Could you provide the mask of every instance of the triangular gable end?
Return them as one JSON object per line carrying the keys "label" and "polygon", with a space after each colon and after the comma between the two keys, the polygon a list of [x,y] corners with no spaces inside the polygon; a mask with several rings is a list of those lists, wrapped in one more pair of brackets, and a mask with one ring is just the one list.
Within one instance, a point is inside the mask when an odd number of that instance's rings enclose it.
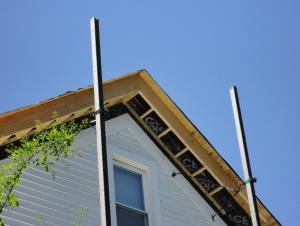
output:
{"label": "triangular gable end", "polygon": [[[247,195],[245,190],[241,190],[237,195],[232,191],[225,188],[226,187],[237,189],[242,181],[236,173],[230,166],[218,153],[210,143],[188,119],[184,114],[152,78],[147,71],[143,70],[104,82],[104,92],[105,106],[111,109],[109,118],[120,114],[120,109],[126,110],[144,130],[195,188],[220,215],[226,222],[232,222],[235,215],[240,215],[246,217],[250,214],[248,206]],[[80,117],[93,114],[94,110],[93,97],[93,87],[87,87],[76,91],[67,93],[52,99],[14,111],[0,115],[0,147],[23,137],[42,130],[46,128],[55,120],[56,124]],[[276,219],[257,198],[260,216],[262,225],[281,225]],[[52,117],[54,111],[59,116],[54,119]],[[40,121],[39,126],[35,124],[36,120]],[[228,209],[228,204],[232,206]],[[229,210],[225,213],[224,209]]]}

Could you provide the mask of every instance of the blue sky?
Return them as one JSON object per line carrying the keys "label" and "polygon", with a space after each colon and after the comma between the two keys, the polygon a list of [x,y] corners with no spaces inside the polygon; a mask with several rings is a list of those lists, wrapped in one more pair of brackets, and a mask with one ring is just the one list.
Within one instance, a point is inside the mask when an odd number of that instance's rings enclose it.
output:
{"label": "blue sky", "polygon": [[11,1],[0,2],[0,74],[1,78],[0,101],[0,113],[31,104],[92,83],[92,75],[89,24],[90,17],[95,16],[101,20],[101,37],[104,79],[108,79],[141,69],[147,69],[153,77],[204,134],[221,154],[243,178],[242,171],[229,94],[229,87],[234,85],[238,87],[253,172],[258,179],[256,190],[259,197],[283,225],[295,225],[300,206],[299,192],[300,178],[298,174],[300,112],[299,102],[300,66],[300,32],[299,28],[300,14],[300,2],[296,0],[232,1],[199,0],[189,1],[160,1],[156,0],[148,1],[135,0],[119,1],[76,1],[64,0],[40,1],[36,0],[18,1]]}

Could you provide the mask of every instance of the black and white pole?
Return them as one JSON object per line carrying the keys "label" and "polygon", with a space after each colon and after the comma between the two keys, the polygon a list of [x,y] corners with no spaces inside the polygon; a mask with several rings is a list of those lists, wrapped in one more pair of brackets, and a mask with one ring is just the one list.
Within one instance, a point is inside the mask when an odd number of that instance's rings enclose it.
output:
{"label": "black and white pole", "polygon": [[109,199],[109,192],[108,173],[107,160],[106,139],[104,115],[103,93],[102,78],[101,57],[100,48],[100,44],[99,23],[98,19],[93,17],[90,21],[92,52],[93,71],[94,91],[95,110],[96,130],[97,151],[98,165],[99,185],[100,201],[100,208],[101,226],[111,226],[110,210]]}
{"label": "black and white pole", "polygon": [[238,140],[243,168],[247,193],[251,216],[252,224],[254,226],[259,226],[261,225],[257,206],[254,185],[254,181],[256,180],[253,180],[252,175],[249,157],[247,147],[245,134],[240,107],[237,90],[238,89],[234,86],[230,88],[230,92],[233,111]]}

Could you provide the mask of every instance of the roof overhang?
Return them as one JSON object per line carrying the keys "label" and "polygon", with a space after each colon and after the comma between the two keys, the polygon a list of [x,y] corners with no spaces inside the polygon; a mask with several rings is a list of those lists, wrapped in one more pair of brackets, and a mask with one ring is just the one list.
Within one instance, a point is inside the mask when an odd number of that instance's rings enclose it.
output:
{"label": "roof overhang", "polygon": [[[104,93],[105,107],[109,107],[122,102],[130,111],[139,122],[154,138],[161,146],[165,147],[162,137],[171,131],[176,135],[184,145],[184,149],[175,154],[166,147],[166,150],[176,164],[181,167],[185,174],[190,177],[193,182],[197,184],[210,201],[218,207],[219,205],[213,196],[223,188],[221,187],[209,193],[197,180],[196,176],[205,170],[207,170],[221,186],[225,186],[231,188],[238,188],[242,181],[238,175],[222,157],[218,153],[210,143],[176,105],[162,89],[152,78],[147,71],[143,70],[104,82]],[[0,146],[4,145],[47,128],[52,123],[62,123],[94,112],[94,106],[93,87],[79,89],[39,103],[0,115]],[[159,135],[154,132],[145,121],[145,117],[152,112],[155,112],[166,125],[166,130]],[[201,168],[195,172],[191,173],[184,165],[180,159],[180,156],[190,151],[196,159],[202,164]],[[263,225],[268,226],[280,224],[276,219],[261,202],[257,198],[260,217]],[[138,93],[146,102],[151,107],[142,114],[138,114],[129,102]],[[239,205],[250,215],[246,192],[243,188],[234,198]]]}

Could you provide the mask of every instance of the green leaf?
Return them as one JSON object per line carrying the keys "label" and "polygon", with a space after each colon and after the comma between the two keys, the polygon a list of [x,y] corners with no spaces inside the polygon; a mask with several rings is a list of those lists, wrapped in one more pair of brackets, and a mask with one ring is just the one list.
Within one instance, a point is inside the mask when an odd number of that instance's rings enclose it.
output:
{"label": "green leaf", "polygon": [[[51,160],[59,160],[61,156],[66,158],[70,156],[81,156],[78,154],[74,153],[71,147],[74,142],[76,134],[77,134],[88,125],[88,120],[83,120],[79,125],[72,121],[67,123],[55,125],[55,124],[49,128],[39,133],[27,138],[21,139],[18,146],[13,145],[9,145],[7,152],[11,161],[7,163],[0,165],[0,213],[2,213],[3,209],[12,206],[18,206],[19,203],[17,195],[13,193],[15,186],[22,182],[20,179],[24,170],[26,170],[30,164],[36,165],[37,166],[42,165],[45,171],[54,174],[50,167],[54,164]],[[0,226],[5,224],[0,214]],[[58,118],[58,114],[54,112],[53,116]],[[40,121],[36,120],[37,124],[40,124]],[[80,214],[84,217],[84,211]]]}

